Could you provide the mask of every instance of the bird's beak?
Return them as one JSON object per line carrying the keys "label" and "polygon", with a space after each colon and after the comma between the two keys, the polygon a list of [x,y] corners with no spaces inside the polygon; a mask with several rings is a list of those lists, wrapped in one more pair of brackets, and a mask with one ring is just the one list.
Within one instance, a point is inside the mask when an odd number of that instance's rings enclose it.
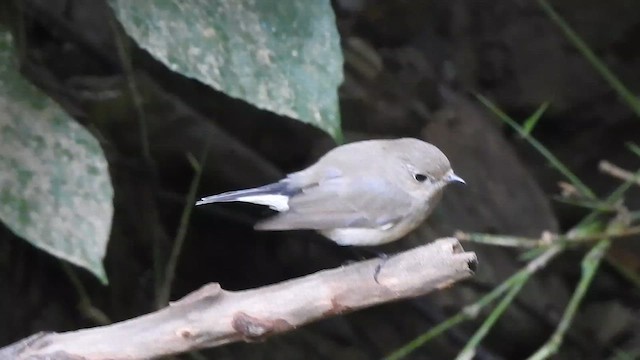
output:
{"label": "bird's beak", "polygon": [[445,176],[445,179],[447,183],[456,182],[463,183],[461,184],[466,184],[466,182],[460,177],[451,171],[450,173]]}

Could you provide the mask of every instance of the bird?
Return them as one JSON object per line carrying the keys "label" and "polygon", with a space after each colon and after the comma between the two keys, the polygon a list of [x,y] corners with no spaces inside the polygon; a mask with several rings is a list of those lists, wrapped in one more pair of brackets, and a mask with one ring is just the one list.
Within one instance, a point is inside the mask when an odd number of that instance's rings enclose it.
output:
{"label": "bird", "polygon": [[201,198],[195,206],[225,202],[244,202],[267,206],[279,213],[255,224],[254,229],[265,231],[314,230],[341,246],[377,246],[400,239],[420,225],[431,213],[440,200],[444,189],[449,184],[455,182],[466,184],[464,180],[455,174],[446,155],[434,145],[419,139],[406,137],[395,139],[376,139],[353,142],[333,148],[313,164],[305,169],[289,174],[280,181],[255,188],[227,192]]}

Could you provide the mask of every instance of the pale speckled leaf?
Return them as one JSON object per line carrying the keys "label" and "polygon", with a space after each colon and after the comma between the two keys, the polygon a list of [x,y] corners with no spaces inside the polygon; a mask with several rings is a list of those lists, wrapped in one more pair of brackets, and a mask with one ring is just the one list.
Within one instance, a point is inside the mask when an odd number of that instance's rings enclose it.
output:
{"label": "pale speckled leaf", "polygon": [[333,11],[329,0],[300,1],[296,0],[173,0],[153,1],[108,0],[126,31],[139,45],[172,70],[200,81],[233,97],[242,99],[264,109],[312,124],[337,138],[341,137],[337,89],[343,78],[343,60]]}
{"label": "pale speckled leaf", "polygon": [[0,27],[0,220],[17,235],[53,255],[90,270],[102,281],[106,283],[106,276],[102,263],[109,237],[113,213],[113,192],[106,160],[98,142],[90,133],[72,119],[54,102],[25,80],[18,72],[11,35]]}

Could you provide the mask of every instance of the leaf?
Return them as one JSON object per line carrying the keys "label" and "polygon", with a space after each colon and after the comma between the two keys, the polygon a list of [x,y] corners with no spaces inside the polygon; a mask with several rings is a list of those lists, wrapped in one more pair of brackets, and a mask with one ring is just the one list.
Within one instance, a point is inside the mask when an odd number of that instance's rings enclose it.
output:
{"label": "leaf", "polygon": [[17,235],[53,255],[90,270],[105,284],[107,280],[102,264],[109,236],[113,212],[113,190],[110,180],[107,163],[100,147],[95,138],[66,114],[58,105],[21,77],[14,56],[13,40],[9,32],[0,27],[0,123],[0,219]]}
{"label": "leaf", "polygon": [[233,97],[247,101],[258,107],[311,124],[327,132],[335,138],[341,138],[337,88],[343,79],[343,61],[333,12],[329,0],[300,1],[294,0],[206,0],[182,1],[178,0],[150,1],[108,0],[116,16],[126,31],[139,45],[172,70],[200,81]]}
{"label": "leaf", "polygon": [[522,131],[523,137],[530,135],[536,125],[548,107],[550,103],[546,102],[538,108],[532,115],[523,122]]}

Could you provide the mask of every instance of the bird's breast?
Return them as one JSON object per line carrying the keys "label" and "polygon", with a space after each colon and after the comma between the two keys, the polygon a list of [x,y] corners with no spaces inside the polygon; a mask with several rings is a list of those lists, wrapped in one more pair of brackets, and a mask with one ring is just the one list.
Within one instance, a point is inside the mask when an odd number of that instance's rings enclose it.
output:
{"label": "bird's breast", "polygon": [[437,199],[431,199],[436,201],[430,201],[418,204],[402,218],[394,223],[388,223],[376,228],[339,228],[319,231],[321,234],[340,245],[347,246],[373,246],[385,244],[399,239],[407,234],[423,223],[432,211],[437,201]]}
{"label": "bird's breast", "polygon": [[402,221],[395,224],[386,224],[378,228],[340,228],[321,231],[321,234],[342,246],[373,246],[380,245],[394,241],[405,235],[416,226]]}

